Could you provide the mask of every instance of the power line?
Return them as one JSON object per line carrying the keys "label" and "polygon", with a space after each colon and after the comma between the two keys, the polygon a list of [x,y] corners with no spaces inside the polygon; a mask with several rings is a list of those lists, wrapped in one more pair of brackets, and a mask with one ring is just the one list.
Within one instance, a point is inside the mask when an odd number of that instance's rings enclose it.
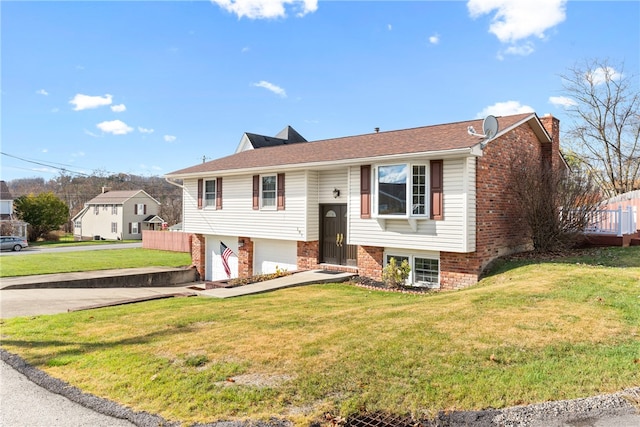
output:
{"label": "power line", "polygon": [[0,154],[26,162],[38,165],[55,169],[65,172],[87,176],[92,176],[82,172],[73,171],[66,168],[59,167],[52,164],[49,164],[38,161],[26,159],[21,157],[2,152]]}

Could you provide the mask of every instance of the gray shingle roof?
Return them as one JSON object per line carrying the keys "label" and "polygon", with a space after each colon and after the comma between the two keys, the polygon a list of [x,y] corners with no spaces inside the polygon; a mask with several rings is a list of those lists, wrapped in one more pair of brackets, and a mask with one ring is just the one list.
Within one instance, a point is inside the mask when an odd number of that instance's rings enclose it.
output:
{"label": "gray shingle roof", "polygon": [[[474,120],[399,130],[344,137],[299,144],[265,147],[258,150],[248,150],[169,173],[167,177],[178,177],[192,175],[237,171],[251,169],[286,167],[350,160],[356,162],[361,159],[416,153],[440,152],[474,147],[480,142],[479,138],[468,134],[467,127],[472,126],[478,131],[482,131],[482,119]],[[498,118],[500,132],[529,119],[537,117],[534,112]]]}
{"label": "gray shingle roof", "polygon": [[121,204],[141,192],[145,192],[142,190],[127,190],[129,191],[120,190],[118,191],[109,191],[105,193],[100,194],[86,203],[90,205],[95,204]]}

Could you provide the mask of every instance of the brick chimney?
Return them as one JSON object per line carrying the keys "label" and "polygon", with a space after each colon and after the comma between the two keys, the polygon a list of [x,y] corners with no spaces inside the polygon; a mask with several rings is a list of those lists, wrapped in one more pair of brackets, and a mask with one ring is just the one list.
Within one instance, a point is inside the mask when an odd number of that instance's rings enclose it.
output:
{"label": "brick chimney", "polygon": [[559,147],[560,137],[560,129],[559,120],[551,115],[548,113],[539,119],[551,137],[552,140],[550,145],[546,143],[543,149],[543,156],[545,163],[550,164],[553,169],[558,168],[561,164]]}

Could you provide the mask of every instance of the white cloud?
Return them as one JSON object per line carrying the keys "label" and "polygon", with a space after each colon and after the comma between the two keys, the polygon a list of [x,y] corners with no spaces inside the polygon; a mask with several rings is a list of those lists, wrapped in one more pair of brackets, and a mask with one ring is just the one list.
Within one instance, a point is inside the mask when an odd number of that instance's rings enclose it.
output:
{"label": "white cloud", "polygon": [[525,113],[532,112],[536,111],[533,108],[527,105],[523,105],[518,101],[507,101],[505,102],[499,102],[485,108],[480,112],[476,116],[476,118],[483,118],[489,115],[500,116],[504,116]]}
{"label": "white cloud", "polygon": [[532,42],[528,41],[518,45],[512,45],[506,48],[503,52],[498,55],[499,59],[503,59],[502,53],[510,55],[527,56],[534,52],[535,48]]}
{"label": "white cloud", "polygon": [[164,141],[171,143],[177,140],[176,136],[170,135],[164,135]]}
{"label": "white cloud", "polygon": [[567,107],[576,106],[577,102],[572,99],[568,97],[562,96],[551,96],[553,97],[549,97],[549,101],[552,105],[565,108]]}
{"label": "white cloud", "polygon": [[139,126],[138,129],[139,132],[145,134],[150,134],[154,132],[154,129],[150,129],[144,128]]}
{"label": "white cloud", "polygon": [[388,23],[387,28],[389,31],[392,31],[392,26],[393,25],[389,24]]}
{"label": "white cloud", "polygon": [[280,96],[281,97],[286,98],[287,96],[286,91],[282,88],[269,82],[263,80],[257,83],[254,83],[253,86],[257,87],[261,87],[266,89]]}
{"label": "white cloud", "polygon": [[439,43],[440,41],[440,36],[437,34],[435,34],[429,37],[429,42],[434,45]]}
{"label": "white cloud", "polygon": [[102,137],[102,135],[99,135],[92,132],[86,129],[84,129],[84,133],[89,136],[96,138]]}
{"label": "white cloud", "polygon": [[51,110],[52,113],[56,113],[60,111],[60,109],[56,107]]}
{"label": "white cloud", "polygon": [[37,94],[45,96],[48,96],[49,94],[45,89],[41,89],[35,92],[37,93]]}
{"label": "white cloud", "polygon": [[491,13],[496,10],[489,29],[502,43],[512,43],[533,36],[543,39],[545,31],[563,22],[566,18],[565,9],[568,0],[469,0],[467,6],[472,18],[476,18],[482,15]]}
{"label": "white cloud", "polygon": [[246,17],[250,19],[263,19],[284,18],[288,15],[285,9],[285,5],[290,5],[296,12],[296,16],[301,17],[309,13],[317,11],[317,0],[210,0],[215,4],[231,13],[235,14],[240,18]]}
{"label": "white cloud", "polygon": [[73,111],[79,111],[89,109],[97,108],[103,106],[110,105],[112,102],[112,95],[108,94],[101,96],[92,96],[81,94],[76,94],[72,100],[68,102],[75,106]]}
{"label": "white cloud", "polygon": [[587,81],[591,82],[595,85],[598,85],[617,80],[621,79],[624,76],[611,67],[602,67],[595,69],[592,73],[587,73],[585,77]]}
{"label": "white cloud", "polygon": [[244,47],[241,49],[241,53],[245,53],[250,51],[250,48],[248,47]]}
{"label": "white cloud", "polygon": [[126,111],[126,107],[124,104],[120,104],[118,105],[114,105],[110,107],[113,112],[122,112]]}
{"label": "white cloud", "polygon": [[48,149],[44,148],[46,149],[42,149],[41,152],[43,153],[47,153],[48,151]]}
{"label": "white cloud", "polygon": [[507,54],[528,55],[534,51],[534,46],[531,42],[523,44],[519,43],[531,37],[545,38],[545,32],[563,22],[566,18],[566,4],[568,0],[468,0],[467,5],[470,16],[474,19],[486,14],[490,14],[495,11],[488,31],[493,34],[503,43],[511,44],[512,46],[503,52]]}
{"label": "white cloud", "polygon": [[112,121],[105,121],[97,124],[96,126],[101,130],[106,133],[110,133],[114,135],[124,135],[133,131],[134,129],[123,122],[119,120],[114,120]]}

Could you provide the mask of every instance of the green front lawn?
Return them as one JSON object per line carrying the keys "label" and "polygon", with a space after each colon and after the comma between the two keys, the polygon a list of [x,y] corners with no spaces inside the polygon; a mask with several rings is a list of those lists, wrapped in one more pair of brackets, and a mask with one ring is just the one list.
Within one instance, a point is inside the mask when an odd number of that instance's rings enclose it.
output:
{"label": "green front lawn", "polygon": [[600,254],[548,261],[502,263],[498,271],[475,286],[461,291],[413,295],[369,290],[347,284],[315,285],[226,300],[198,298],[164,300],[58,315],[2,320],[2,347],[25,358],[29,363],[91,393],[186,424],[227,419],[285,417],[303,426],[327,412],[343,416],[359,411],[377,411],[424,416],[443,410],[497,408],[542,401],[575,398],[616,391],[640,384],[640,247],[601,250]]}
{"label": "green front lawn", "polygon": [[129,249],[114,249],[89,251],[45,253],[39,254],[24,254],[13,256],[4,256],[0,258],[0,277],[6,277],[97,270],[158,266],[167,266],[174,267],[187,266],[191,264],[191,257],[189,253],[184,253],[137,248]]}

